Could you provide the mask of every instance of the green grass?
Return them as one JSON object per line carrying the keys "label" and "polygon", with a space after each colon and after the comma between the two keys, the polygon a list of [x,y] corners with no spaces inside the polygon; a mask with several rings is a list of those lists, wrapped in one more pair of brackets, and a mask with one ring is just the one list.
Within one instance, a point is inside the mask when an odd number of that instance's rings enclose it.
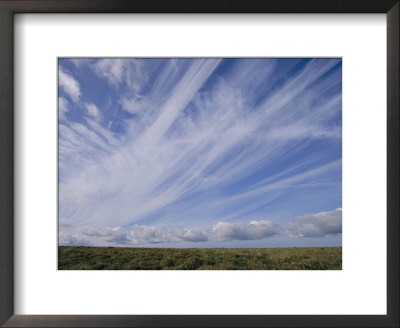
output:
{"label": "green grass", "polygon": [[65,270],[342,270],[342,247],[336,247],[275,248],[145,248],[92,247],[91,247],[59,246],[58,251],[58,270]]}

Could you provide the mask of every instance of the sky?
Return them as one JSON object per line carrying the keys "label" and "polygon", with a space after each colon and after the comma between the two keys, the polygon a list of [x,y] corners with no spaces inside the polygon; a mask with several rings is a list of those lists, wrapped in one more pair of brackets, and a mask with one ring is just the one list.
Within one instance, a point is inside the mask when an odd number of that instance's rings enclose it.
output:
{"label": "sky", "polygon": [[142,247],[271,247],[342,246],[342,61],[337,58],[83,58],[60,58],[58,62],[58,123],[59,245]]}

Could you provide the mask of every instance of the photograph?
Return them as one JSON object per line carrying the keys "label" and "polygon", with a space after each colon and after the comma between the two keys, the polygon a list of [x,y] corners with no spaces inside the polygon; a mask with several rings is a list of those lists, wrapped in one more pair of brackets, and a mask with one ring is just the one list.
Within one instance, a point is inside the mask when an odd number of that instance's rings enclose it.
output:
{"label": "photograph", "polygon": [[58,57],[57,62],[58,146],[58,270],[342,270],[342,57],[319,58],[217,58],[162,57],[158,58]]}

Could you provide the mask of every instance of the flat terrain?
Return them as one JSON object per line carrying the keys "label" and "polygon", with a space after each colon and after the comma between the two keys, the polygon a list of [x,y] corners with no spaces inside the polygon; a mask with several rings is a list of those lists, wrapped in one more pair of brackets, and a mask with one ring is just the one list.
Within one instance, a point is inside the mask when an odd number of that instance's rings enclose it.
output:
{"label": "flat terrain", "polygon": [[316,247],[294,248],[176,248],[130,248],[108,247],[85,247],[59,246],[58,269],[63,270],[327,270],[342,270],[342,247]]}

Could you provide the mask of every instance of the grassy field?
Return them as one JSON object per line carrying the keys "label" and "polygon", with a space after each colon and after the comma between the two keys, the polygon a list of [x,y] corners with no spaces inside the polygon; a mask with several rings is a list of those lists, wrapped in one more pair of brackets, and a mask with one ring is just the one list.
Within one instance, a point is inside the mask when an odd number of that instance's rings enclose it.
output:
{"label": "grassy field", "polygon": [[129,248],[107,247],[81,247],[59,246],[58,269],[63,270],[342,270],[342,247],[275,248],[168,248]]}

